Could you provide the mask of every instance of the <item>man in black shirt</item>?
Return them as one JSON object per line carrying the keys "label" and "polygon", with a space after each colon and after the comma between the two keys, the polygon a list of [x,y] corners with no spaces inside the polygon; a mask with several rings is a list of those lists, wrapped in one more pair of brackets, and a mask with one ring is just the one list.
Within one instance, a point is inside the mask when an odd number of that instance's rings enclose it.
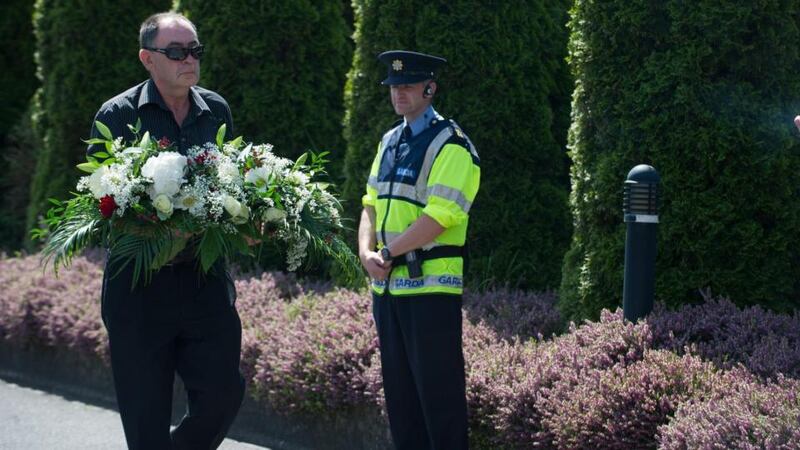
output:
{"label": "man in black shirt", "polygon": [[[132,265],[113,277],[117,269],[107,264],[103,280],[102,315],[109,337],[113,375],[119,408],[129,449],[153,450],[218,448],[239,409],[244,394],[244,381],[239,371],[241,340],[241,324],[235,306],[235,290],[228,272],[221,265],[202,277],[192,252],[185,252],[153,275],[148,286],[141,282],[131,291]],[[134,138],[127,125],[141,120],[143,130],[159,141],[171,144],[183,154],[189,147],[215,141],[217,130],[223,123],[227,125],[227,139],[233,135],[230,107],[220,95],[197,86],[200,70],[199,60],[203,53],[194,25],[184,16],[174,13],[162,13],[149,17],[141,26],[139,59],[150,74],[150,79],[107,101],[97,113],[96,119],[108,126],[114,136],[130,141]],[[179,425],[170,433],[172,391],[175,372],[182,379],[188,395],[188,410]],[[99,131],[93,125],[91,137],[99,137]],[[101,149],[89,146],[89,154]]]}

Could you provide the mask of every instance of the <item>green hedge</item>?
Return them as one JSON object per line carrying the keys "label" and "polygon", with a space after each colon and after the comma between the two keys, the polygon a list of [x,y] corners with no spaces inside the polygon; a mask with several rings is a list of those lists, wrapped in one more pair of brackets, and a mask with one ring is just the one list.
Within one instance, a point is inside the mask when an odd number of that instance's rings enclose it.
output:
{"label": "green hedge", "polygon": [[356,50],[346,89],[345,136],[348,142],[345,193],[353,214],[360,210],[360,199],[378,142],[384,131],[397,119],[389,103],[388,88],[379,84],[387,69],[375,59],[381,51],[399,48],[410,49],[444,56],[450,62],[441,74],[439,93],[433,105],[440,113],[457,121],[472,139],[481,157],[482,185],[471,214],[470,239],[471,283],[519,283],[522,287],[539,288],[556,287],[560,278],[560,262],[568,244],[571,229],[567,203],[568,187],[565,150],[571,80],[564,61],[566,40],[567,1],[521,0],[504,2],[490,6],[478,1],[406,1],[394,0],[379,2],[355,0]]}
{"label": "green hedge", "polygon": [[25,112],[38,85],[35,74],[34,55],[34,40],[32,18],[34,0],[9,0],[0,5],[0,40],[6,49],[0,54],[0,104],[0,152],[4,169],[0,174],[0,250],[16,250],[21,246],[26,234],[25,229],[25,220],[31,174],[31,161],[35,147],[30,126],[30,111]]}
{"label": "green hedge", "polygon": [[195,21],[202,41],[207,47],[208,60],[204,62],[201,84],[215,90],[225,97],[231,106],[237,135],[242,135],[248,140],[273,143],[278,154],[293,158],[310,149],[331,151],[331,158],[343,160],[344,146],[341,129],[343,110],[342,92],[352,52],[349,36],[351,32],[346,20],[346,3],[341,1],[307,0],[276,2],[177,0],[175,7]]}
{"label": "green hedge", "polygon": [[35,225],[37,218],[47,207],[47,197],[65,198],[80,174],[73,166],[84,159],[85,147],[81,140],[87,138],[94,115],[104,101],[148,77],[138,58],[138,31],[141,23],[149,14],[170,8],[167,0],[99,0],[93,1],[37,0],[34,11],[34,28],[37,52],[36,63],[41,86],[33,115],[37,134],[43,138],[43,145],[38,154],[28,210],[28,227]]}
{"label": "green hedge", "polygon": [[6,0],[0,7],[0,40],[5,48],[0,54],[0,88],[0,144],[24,112],[33,93],[37,86],[34,61],[34,40],[32,22],[33,0]]}
{"label": "green hedge", "polygon": [[572,206],[576,227],[572,245],[565,259],[560,306],[573,318],[596,317],[601,308],[621,304],[625,228],[622,219],[622,184],[628,171],[639,162],[653,165],[661,173],[663,198],[658,237],[656,296],[670,306],[699,299],[698,288],[710,288],[715,294],[728,295],[740,305],[756,303],[784,311],[795,306],[800,292],[800,200],[798,168],[800,164],[800,142],[791,120],[800,110],[800,51],[800,13],[794,0],[773,0],[757,2],[676,1],[651,2],[623,0],[601,2],[576,0],[571,19],[570,59],[577,83],[573,106],[573,122],[569,139],[572,159]]}

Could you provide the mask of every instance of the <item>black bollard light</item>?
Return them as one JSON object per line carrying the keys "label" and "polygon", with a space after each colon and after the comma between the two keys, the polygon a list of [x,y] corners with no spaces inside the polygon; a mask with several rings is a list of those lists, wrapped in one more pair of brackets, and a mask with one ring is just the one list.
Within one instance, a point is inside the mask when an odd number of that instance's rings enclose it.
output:
{"label": "black bollard light", "polygon": [[653,307],[655,276],[656,244],[656,234],[658,221],[658,187],[660,180],[658,172],[651,166],[642,164],[635,167],[629,172],[624,187],[624,198],[623,203],[624,221],[627,225],[623,297],[624,319],[634,322],[650,313]]}

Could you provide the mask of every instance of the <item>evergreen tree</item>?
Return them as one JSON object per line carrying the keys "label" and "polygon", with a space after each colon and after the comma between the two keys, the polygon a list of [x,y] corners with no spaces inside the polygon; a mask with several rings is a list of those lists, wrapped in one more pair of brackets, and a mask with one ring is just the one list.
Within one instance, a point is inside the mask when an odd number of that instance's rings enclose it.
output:
{"label": "evergreen tree", "polygon": [[342,160],[345,154],[341,128],[343,113],[342,91],[352,52],[345,3],[320,0],[301,0],[277,2],[180,0],[175,3],[177,9],[196,21],[201,40],[207,46],[208,62],[204,62],[201,84],[218,92],[227,99],[232,109],[236,134],[241,135],[248,141],[273,143],[277,154],[294,158],[308,150],[332,152],[330,158]]}
{"label": "evergreen tree", "polygon": [[345,192],[353,215],[357,215],[368,172],[382,133],[397,119],[389,102],[387,87],[379,85],[387,70],[375,57],[383,51],[393,49],[415,50],[445,57],[449,62],[439,78],[439,91],[433,105],[442,114],[457,121],[475,144],[480,155],[482,175],[481,187],[471,213],[469,242],[472,287],[478,283],[517,283],[524,287],[543,289],[556,286],[560,279],[560,263],[569,240],[571,226],[567,206],[567,175],[565,149],[571,79],[564,63],[568,1],[520,0],[489,4],[475,1],[392,1],[376,2],[358,0],[354,2],[356,49],[346,91],[345,135],[348,145]]}
{"label": "evergreen tree", "polygon": [[81,174],[74,166],[85,160],[86,145],[80,140],[88,138],[94,115],[104,101],[148,77],[138,58],[138,32],[141,22],[151,14],[168,9],[170,3],[165,0],[101,0],[91,1],[37,0],[34,9],[34,30],[36,38],[36,64],[41,86],[34,105],[33,119],[36,132],[42,139],[42,146],[37,155],[36,167],[32,182],[28,210],[28,228],[35,225],[38,215],[46,211],[49,197],[66,198]]}
{"label": "evergreen tree", "polygon": [[800,250],[796,240],[800,229],[799,175],[800,141],[791,119],[800,111],[800,54],[796,44],[800,39],[800,13],[794,0],[748,2],[619,0],[602,2],[577,0],[571,17],[570,61],[576,79],[570,145],[572,160],[572,208],[576,227],[572,244],[565,260],[560,306],[573,318],[596,317],[601,308],[621,305],[625,228],[622,222],[622,185],[627,172],[638,163],[652,164],[661,174],[662,201],[658,231],[656,297],[671,306],[699,299],[699,288],[710,288],[713,293],[729,296],[742,306],[757,303],[781,310],[795,306],[800,292]]}
{"label": "evergreen tree", "polygon": [[2,156],[4,170],[0,174],[0,248],[7,250],[14,250],[19,248],[25,238],[25,221],[31,173],[29,169],[36,147],[32,142],[32,134],[30,128],[30,115],[26,109],[38,84],[35,74],[34,55],[34,40],[32,18],[34,0],[10,0],[0,5],[0,40],[6,49],[0,54],[0,67],[4,67],[0,74],[0,152]]}

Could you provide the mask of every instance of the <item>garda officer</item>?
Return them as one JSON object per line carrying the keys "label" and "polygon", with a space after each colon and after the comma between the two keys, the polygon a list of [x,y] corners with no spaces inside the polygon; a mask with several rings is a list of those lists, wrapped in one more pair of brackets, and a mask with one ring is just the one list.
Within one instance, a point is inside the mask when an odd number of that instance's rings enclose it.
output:
{"label": "garda officer", "polygon": [[378,59],[388,66],[388,77],[381,83],[390,86],[391,100],[396,113],[404,117],[382,137],[367,183],[359,229],[359,255],[372,280],[373,312],[379,336],[385,397],[392,436],[397,449],[427,449],[450,450],[467,448],[467,423],[461,313],[465,241],[470,207],[478,190],[480,177],[479,159],[474,145],[454,121],[444,119],[430,105],[437,89],[435,71],[446,62],[443,58],[409,51],[390,51],[381,54]]}

